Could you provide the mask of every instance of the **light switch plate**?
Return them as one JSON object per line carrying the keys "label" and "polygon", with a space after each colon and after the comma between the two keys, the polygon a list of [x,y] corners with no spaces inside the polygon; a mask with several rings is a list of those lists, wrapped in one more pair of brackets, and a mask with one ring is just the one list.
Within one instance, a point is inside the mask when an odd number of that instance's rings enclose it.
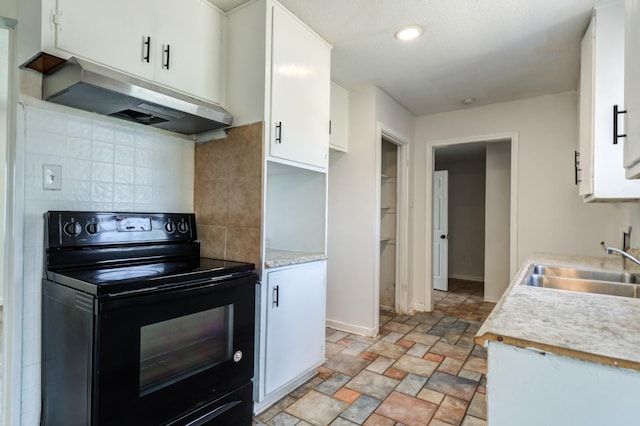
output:
{"label": "light switch plate", "polygon": [[61,190],[61,165],[43,164],[43,190]]}

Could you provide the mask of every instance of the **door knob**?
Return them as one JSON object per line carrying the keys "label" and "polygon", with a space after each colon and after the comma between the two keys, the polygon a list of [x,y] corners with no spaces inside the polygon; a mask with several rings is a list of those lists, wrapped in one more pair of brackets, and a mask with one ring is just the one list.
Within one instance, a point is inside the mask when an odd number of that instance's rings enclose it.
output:
{"label": "door knob", "polygon": [[440,236],[441,239],[446,239],[447,237],[447,236],[443,234],[443,235]]}

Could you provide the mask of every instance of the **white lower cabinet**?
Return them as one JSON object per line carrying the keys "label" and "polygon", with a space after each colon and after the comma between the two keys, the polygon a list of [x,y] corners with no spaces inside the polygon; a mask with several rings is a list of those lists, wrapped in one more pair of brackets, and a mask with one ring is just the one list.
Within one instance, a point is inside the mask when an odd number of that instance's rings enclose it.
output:
{"label": "white lower cabinet", "polygon": [[611,425],[638,425],[638,390],[640,386],[640,372],[632,369],[619,368],[550,353],[545,353],[532,348],[520,348],[489,340],[488,345],[487,416],[490,425],[505,426],[558,426],[575,425],[588,426]]}
{"label": "white lower cabinet", "polygon": [[271,394],[302,375],[311,371],[324,362],[325,334],[326,261],[319,261],[275,269],[267,271],[267,279],[266,294],[263,300],[263,307],[266,311],[264,374],[264,393]]}

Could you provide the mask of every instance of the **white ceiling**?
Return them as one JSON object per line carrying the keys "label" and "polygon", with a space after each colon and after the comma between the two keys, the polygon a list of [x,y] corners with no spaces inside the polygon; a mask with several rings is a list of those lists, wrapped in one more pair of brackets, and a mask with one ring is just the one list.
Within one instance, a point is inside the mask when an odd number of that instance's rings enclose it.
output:
{"label": "white ceiling", "polygon": [[[475,98],[475,106],[577,89],[579,73],[580,40],[587,27],[592,8],[599,0],[314,0],[281,0],[279,1],[332,45],[332,80],[348,89],[358,89],[372,84],[380,87],[416,116],[468,107],[461,103],[464,98]],[[426,29],[421,39],[403,43],[395,40],[393,34],[401,25],[418,24]],[[208,0],[227,12],[246,0]]]}

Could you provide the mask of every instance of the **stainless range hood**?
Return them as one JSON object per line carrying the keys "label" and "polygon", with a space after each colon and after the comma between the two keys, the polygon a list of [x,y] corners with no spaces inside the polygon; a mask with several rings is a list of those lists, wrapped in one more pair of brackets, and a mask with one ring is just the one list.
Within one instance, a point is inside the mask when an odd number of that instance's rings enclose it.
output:
{"label": "stainless range hood", "polygon": [[43,76],[43,99],[60,104],[127,120],[184,134],[194,134],[231,126],[233,117],[221,107],[201,101],[180,93],[105,67],[97,64],[76,58],[71,58],[52,73]]}

